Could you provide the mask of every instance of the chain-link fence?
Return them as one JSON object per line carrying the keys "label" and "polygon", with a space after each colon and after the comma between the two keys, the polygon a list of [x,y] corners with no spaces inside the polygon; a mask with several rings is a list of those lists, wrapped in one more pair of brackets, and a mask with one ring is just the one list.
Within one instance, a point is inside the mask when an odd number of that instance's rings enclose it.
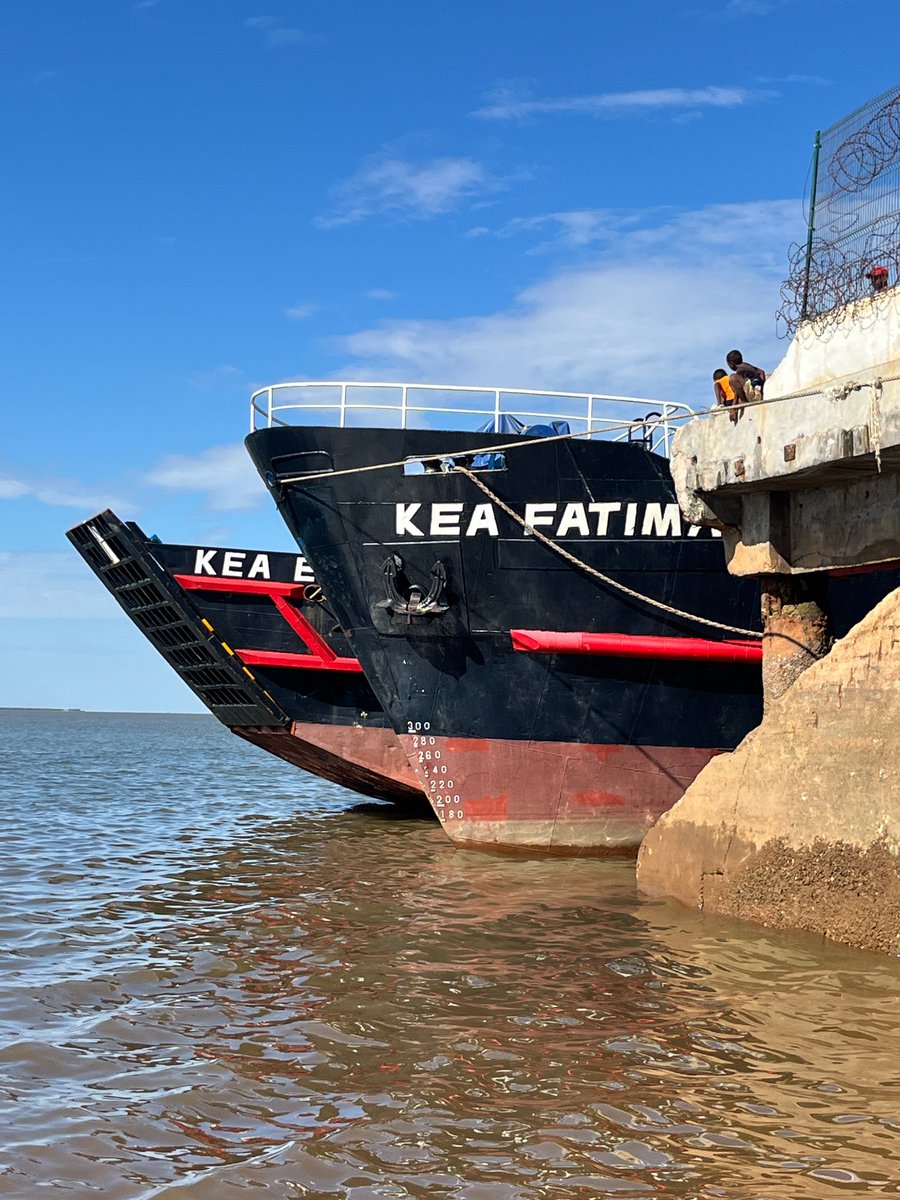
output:
{"label": "chain-link fence", "polygon": [[804,321],[811,321],[821,333],[838,322],[840,311],[900,284],[900,87],[891,88],[827,130],[816,134],[811,178],[807,241],[790,247],[789,277],[782,286],[782,306],[778,315],[780,332],[791,336]]}

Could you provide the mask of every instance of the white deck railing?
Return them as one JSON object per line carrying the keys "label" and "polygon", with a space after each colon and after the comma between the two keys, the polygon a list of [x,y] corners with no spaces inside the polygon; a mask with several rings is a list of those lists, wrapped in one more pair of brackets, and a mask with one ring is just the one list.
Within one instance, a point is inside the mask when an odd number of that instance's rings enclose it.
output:
{"label": "white deck railing", "polygon": [[307,425],[474,431],[490,423],[490,431],[502,433],[502,417],[512,417],[529,425],[565,420],[573,434],[597,433],[612,440],[644,440],[657,452],[668,454],[675,429],[695,413],[683,403],[613,395],[425,384],[343,381],[306,381],[278,383],[255,391],[250,400],[250,431],[281,425]]}

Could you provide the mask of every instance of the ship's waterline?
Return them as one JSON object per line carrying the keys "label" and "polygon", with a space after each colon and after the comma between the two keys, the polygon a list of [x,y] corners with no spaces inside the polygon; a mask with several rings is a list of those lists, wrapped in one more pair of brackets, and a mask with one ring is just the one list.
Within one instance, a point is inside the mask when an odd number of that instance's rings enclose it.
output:
{"label": "ship's waterline", "polygon": [[442,737],[429,733],[430,722],[421,722],[422,730],[399,735],[423,791],[450,838],[459,845],[551,854],[636,854],[648,829],[668,810],[716,753],[714,749],[644,745],[591,744],[556,741],[518,741],[495,738]]}

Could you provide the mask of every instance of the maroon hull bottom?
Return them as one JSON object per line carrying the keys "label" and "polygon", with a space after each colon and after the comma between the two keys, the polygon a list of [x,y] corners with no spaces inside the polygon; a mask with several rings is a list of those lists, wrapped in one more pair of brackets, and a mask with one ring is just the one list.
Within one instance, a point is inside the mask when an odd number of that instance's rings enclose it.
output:
{"label": "maroon hull bottom", "polygon": [[235,734],[294,765],[363,795],[404,805],[422,805],[422,791],[395,734],[390,729],[293,722],[290,728],[272,727],[231,727]]}
{"label": "maroon hull bottom", "polygon": [[591,745],[575,743],[436,737],[425,731],[399,736],[410,762],[447,834],[457,845],[556,854],[626,854],[635,853],[648,829],[683,793],[702,768],[718,753],[716,749],[622,745]]}

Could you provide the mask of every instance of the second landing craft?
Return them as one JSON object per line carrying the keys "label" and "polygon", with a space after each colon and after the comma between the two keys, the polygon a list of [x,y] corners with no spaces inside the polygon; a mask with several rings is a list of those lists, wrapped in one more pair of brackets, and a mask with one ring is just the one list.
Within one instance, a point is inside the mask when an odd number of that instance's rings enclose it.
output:
{"label": "second landing craft", "polygon": [[69,531],[70,541],[137,627],[213,715],[237,735],[296,766],[368,796],[406,806],[422,807],[422,792],[386,718],[343,634],[326,608],[306,560],[301,555],[168,544],[147,537],[135,523],[122,521],[108,509]]}

